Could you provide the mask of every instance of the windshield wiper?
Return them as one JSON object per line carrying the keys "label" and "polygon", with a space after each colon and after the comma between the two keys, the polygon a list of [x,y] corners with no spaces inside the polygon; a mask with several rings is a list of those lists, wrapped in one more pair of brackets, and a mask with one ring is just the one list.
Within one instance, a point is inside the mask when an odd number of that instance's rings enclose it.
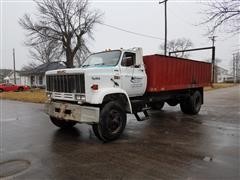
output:
{"label": "windshield wiper", "polygon": [[80,66],[82,67],[87,67],[91,65],[87,64],[85,65]]}
{"label": "windshield wiper", "polygon": [[97,64],[92,64],[95,66],[105,65],[105,63],[99,63]]}

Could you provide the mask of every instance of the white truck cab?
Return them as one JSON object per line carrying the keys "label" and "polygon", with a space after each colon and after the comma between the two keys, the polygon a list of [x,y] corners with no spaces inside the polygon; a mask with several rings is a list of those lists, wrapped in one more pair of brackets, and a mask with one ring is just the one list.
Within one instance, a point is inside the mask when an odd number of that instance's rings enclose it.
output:
{"label": "white truck cab", "polygon": [[130,98],[135,97],[142,96],[145,92],[147,84],[147,78],[143,61],[142,50],[141,48],[110,50],[92,54],[85,61],[80,68],[65,69],[50,71],[46,73],[47,94],[48,94],[49,101],[46,105],[46,110],[49,115],[52,122],[57,126],[64,128],[71,127],[77,123],[87,123],[92,125],[95,135],[102,140],[107,141],[115,139],[120,135],[125,127],[126,121],[126,113],[133,113],[132,106]]}

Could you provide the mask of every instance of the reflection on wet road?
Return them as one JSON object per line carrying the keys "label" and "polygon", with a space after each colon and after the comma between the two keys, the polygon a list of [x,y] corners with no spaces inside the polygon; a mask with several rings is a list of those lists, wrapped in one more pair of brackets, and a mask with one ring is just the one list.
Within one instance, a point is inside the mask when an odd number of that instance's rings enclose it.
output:
{"label": "reflection on wet road", "polygon": [[[78,125],[71,130],[61,130],[50,123],[48,118],[43,111],[43,105],[11,101],[1,100],[1,150],[0,177],[9,176],[18,179],[221,179],[240,179],[240,151],[239,137],[240,127],[239,123],[240,109],[239,104],[240,100],[239,87],[233,87],[207,92],[205,98],[205,103],[199,115],[193,116],[184,115],[180,111],[179,106],[173,107],[165,106],[163,110],[159,112],[155,111],[150,112],[151,117],[149,121],[137,122],[132,114],[128,116],[128,123],[122,137],[118,140],[110,143],[104,144],[95,137],[89,125]],[[11,162],[11,166],[7,166],[6,162]],[[30,162],[27,167],[25,162]],[[19,164],[12,164],[16,162]],[[16,172],[17,167],[19,171]]]}

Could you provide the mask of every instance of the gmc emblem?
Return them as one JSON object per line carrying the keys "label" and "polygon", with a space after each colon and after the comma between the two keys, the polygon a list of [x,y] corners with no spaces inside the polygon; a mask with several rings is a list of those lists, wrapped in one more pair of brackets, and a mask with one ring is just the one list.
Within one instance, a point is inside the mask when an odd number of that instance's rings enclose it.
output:
{"label": "gmc emblem", "polygon": [[66,74],[66,71],[64,70],[59,70],[61,71],[57,71],[57,74]]}

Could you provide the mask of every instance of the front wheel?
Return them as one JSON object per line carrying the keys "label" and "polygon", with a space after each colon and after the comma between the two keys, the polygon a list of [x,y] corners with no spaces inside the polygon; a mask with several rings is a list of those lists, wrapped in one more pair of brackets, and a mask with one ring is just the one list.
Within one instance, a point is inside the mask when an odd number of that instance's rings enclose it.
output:
{"label": "front wheel", "polygon": [[54,117],[50,116],[50,119],[53,124],[58,127],[64,129],[72,128],[72,127],[77,123],[73,121],[68,120],[70,121],[63,120],[65,119],[61,119]]}
{"label": "front wheel", "polygon": [[105,104],[100,113],[100,117],[99,122],[98,124],[93,124],[92,127],[94,134],[101,140],[105,142],[111,141],[117,139],[121,135],[125,128],[126,124],[126,113],[122,106],[117,101],[113,101],[106,104]]}

